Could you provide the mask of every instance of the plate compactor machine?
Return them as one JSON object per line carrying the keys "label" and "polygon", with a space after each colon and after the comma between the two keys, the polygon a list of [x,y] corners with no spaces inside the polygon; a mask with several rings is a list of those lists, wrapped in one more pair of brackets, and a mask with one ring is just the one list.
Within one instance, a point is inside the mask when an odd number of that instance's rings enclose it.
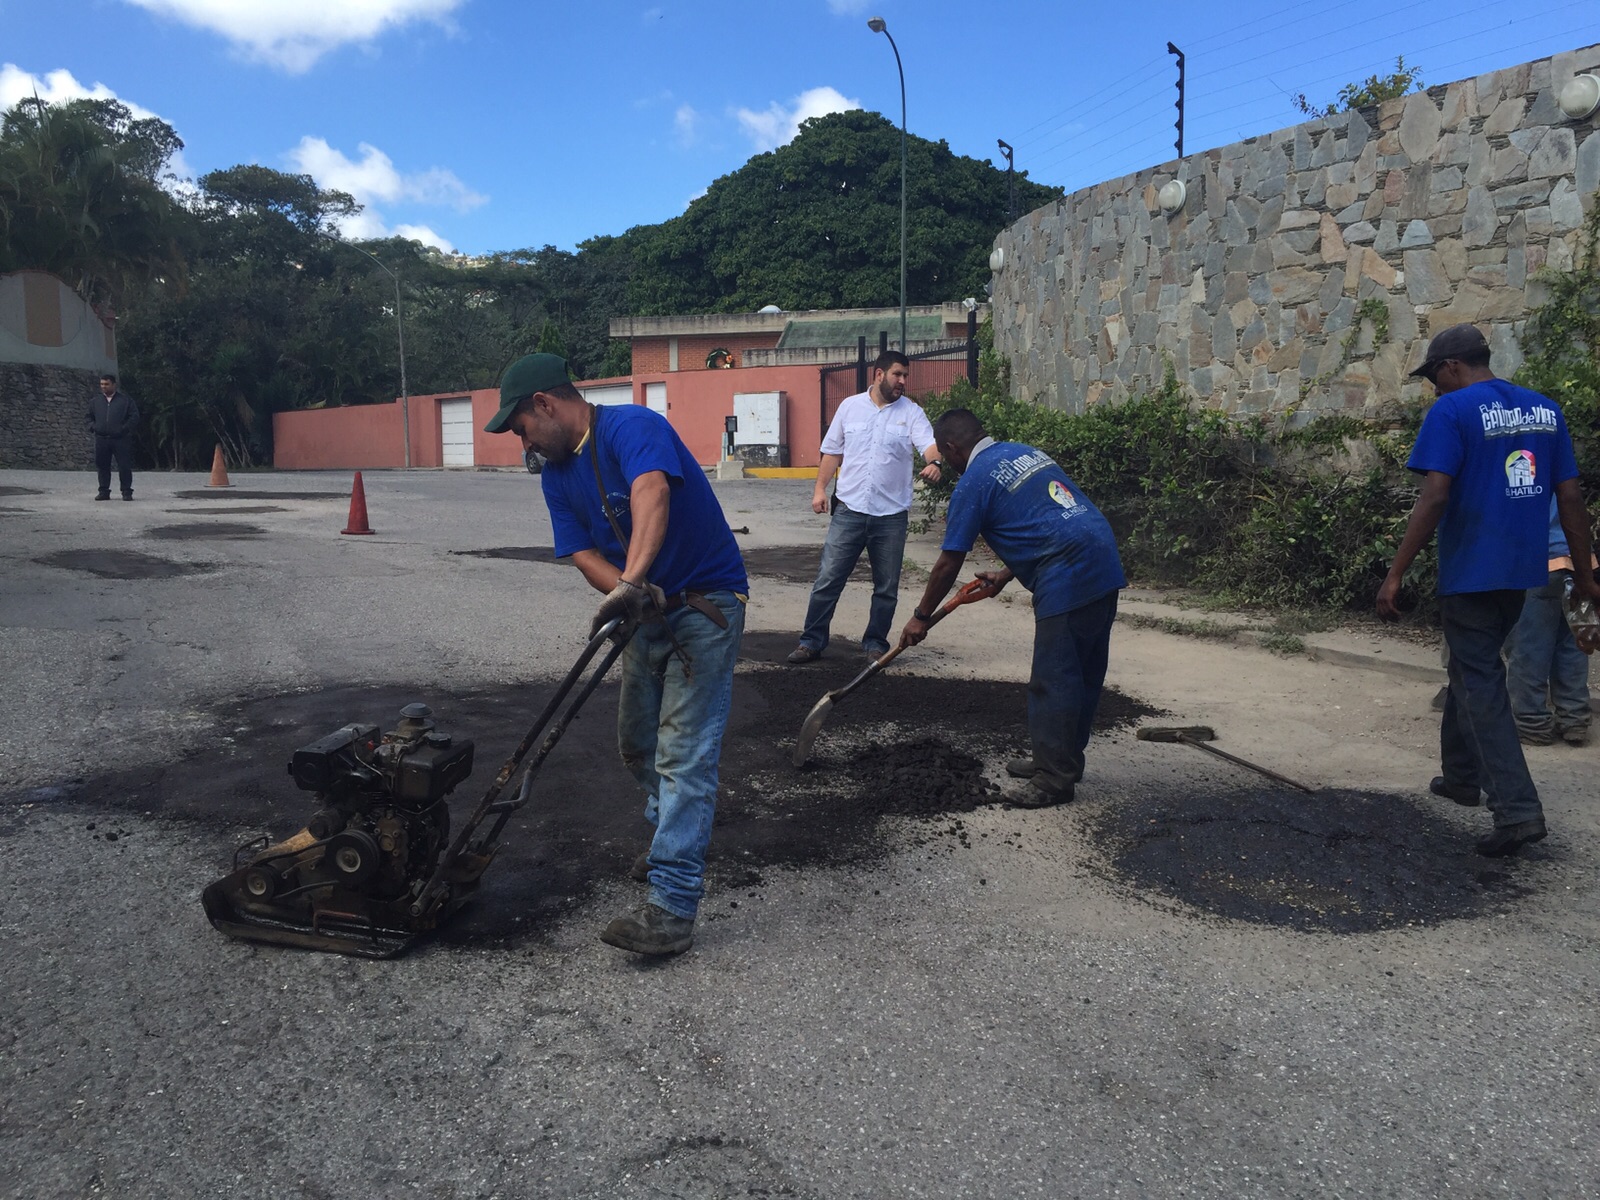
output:
{"label": "plate compactor machine", "polygon": [[[474,746],[471,740],[452,738],[437,729],[427,704],[406,705],[395,728],[383,733],[375,724],[351,724],[293,752],[287,771],[298,787],[314,795],[318,808],[302,830],[277,844],[260,837],[236,851],[233,871],[204,890],[201,902],[214,927],[233,937],[373,958],[390,958],[439,925],[472,896],[496,852],[507,821],[526,802],[539,767],[626,645],[628,632],[618,620],[598,630],[465,823],[452,837],[448,796],[472,774]],[[542,740],[515,796],[501,800],[501,793],[541,734]],[[597,652],[609,648],[558,720],[556,714]]]}

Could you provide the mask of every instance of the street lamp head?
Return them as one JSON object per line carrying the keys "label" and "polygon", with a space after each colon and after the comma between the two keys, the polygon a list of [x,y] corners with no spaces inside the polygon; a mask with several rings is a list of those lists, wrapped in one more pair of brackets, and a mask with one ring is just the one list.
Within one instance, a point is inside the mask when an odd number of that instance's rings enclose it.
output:
{"label": "street lamp head", "polygon": [[886,31],[886,22],[881,16],[875,16],[869,19],[868,24],[870,30],[877,33],[882,33]]}

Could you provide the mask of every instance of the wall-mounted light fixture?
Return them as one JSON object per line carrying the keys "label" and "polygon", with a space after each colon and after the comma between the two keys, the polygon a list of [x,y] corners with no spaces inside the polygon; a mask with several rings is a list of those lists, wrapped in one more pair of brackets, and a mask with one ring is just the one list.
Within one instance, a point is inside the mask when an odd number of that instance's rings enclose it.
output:
{"label": "wall-mounted light fixture", "polygon": [[996,247],[992,251],[989,257],[989,266],[992,273],[999,273],[1003,268],[1006,261],[1005,250],[1001,247]]}
{"label": "wall-mounted light fixture", "polygon": [[1182,181],[1174,179],[1163,185],[1158,191],[1157,199],[1162,211],[1168,214],[1174,213],[1182,208],[1186,200],[1186,186]]}
{"label": "wall-mounted light fixture", "polygon": [[1558,103],[1563,114],[1570,120],[1583,120],[1600,109],[1600,78],[1593,74],[1579,74],[1564,84],[1559,94]]}

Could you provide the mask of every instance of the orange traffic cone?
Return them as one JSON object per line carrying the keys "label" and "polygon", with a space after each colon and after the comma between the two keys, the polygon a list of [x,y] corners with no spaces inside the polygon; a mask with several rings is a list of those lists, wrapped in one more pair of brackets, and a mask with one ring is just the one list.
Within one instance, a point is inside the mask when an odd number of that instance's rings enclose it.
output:
{"label": "orange traffic cone", "polygon": [[232,487],[226,470],[222,447],[218,443],[215,448],[210,477],[207,487]]}
{"label": "orange traffic cone", "polygon": [[355,475],[350,504],[347,527],[340,532],[349,535],[370,535],[375,533],[369,524],[361,471],[357,471]]}

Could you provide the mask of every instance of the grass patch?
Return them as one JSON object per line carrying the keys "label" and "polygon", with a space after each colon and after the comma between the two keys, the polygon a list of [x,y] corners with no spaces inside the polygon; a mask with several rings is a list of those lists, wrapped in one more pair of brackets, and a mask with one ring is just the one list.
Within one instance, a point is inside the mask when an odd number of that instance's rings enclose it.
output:
{"label": "grass patch", "polygon": [[1160,617],[1137,613],[1123,612],[1118,614],[1118,619],[1134,627],[1152,629],[1173,635],[1212,640],[1230,640],[1247,627],[1239,625],[1206,619],[1193,620],[1171,617]]}

